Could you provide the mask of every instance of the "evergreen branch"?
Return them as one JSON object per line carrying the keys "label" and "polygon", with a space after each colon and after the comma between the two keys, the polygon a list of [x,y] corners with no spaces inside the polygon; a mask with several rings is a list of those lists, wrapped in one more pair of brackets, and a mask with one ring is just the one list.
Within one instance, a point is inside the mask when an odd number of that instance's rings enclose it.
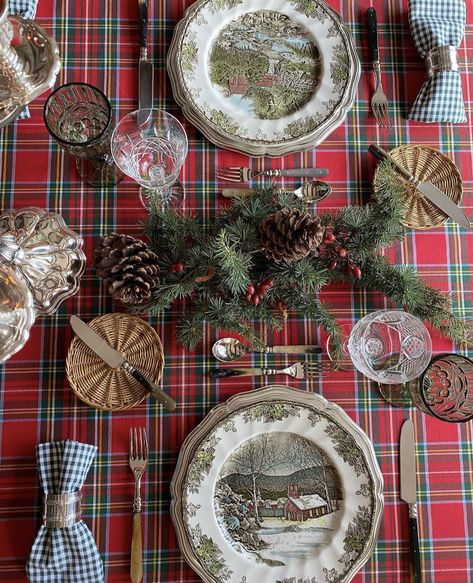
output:
{"label": "evergreen branch", "polygon": [[252,265],[251,256],[239,250],[234,242],[232,242],[227,232],[222,229],[215,239],[215,255],[220,267],[220,277],[223,285],[228,288],[231,293],[235,295],[239,295],[245,292],[250,282],[249,272]]}

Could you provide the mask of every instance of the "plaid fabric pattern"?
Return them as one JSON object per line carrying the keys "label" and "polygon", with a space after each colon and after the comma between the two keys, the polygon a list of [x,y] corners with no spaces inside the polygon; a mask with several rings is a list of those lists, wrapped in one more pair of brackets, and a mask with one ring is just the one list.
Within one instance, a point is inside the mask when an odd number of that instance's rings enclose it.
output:
{"label": "plaid fabric pattern", "polygon": [[[331,373],[309,381],[283,377],[210,380],[207,369],[219,365],[211,355],[212,343],[226,331],[205,330],[203,342],[191,353],[176,343],[176,325],[185,306],[179,303],[159,318],[147,318],[163,340],[165,360],[162,388],[177,400],[177,410],[169,414],[151,398],[132,410],[111,413],[94,410],[77,399],[68,384],[64,368],[72,333],[68,318],[75,313],[87,322],[96,316],[123,309],[114,304],[91,264],[99,236],[113,230],[140,237],[146,213],[138,201],[139,186],[129,179],[109,190],[91,189],[78,180],[73,160],[48,136],[41,115],[47,93],[30,103],[31,119],[0,129],[0,208],[34,205],[61,213],[69,226],[82,235],[88,262],[79,293],[62,304],[53,316],[37,319],[26,346],[0,368],[0,583],[25,583],[25,566],[39,528],[42,491],[38,489],[33,451],[37,443],[68,439],[96,445],[99,450],[84,489],[84,517],[103,556],[106,583],[129,582],[132,511],[134,481],[128,464],[129,426],[146,426],[151,454],[142,485],[144,583],[197,583],[201,581],[181,555],[169,513],[169,485],[183,441],[212,408],[234,394],[274,382],[321,394],[341,406],[371,438],[384,477],[385,511],[374,555],[353,578],[352,583],[409,583],[408,515],[406,505],[399,498],[398,442],[403,418],[413,417],[417,447],[420,552],[425,583],[471,583],[473,560],[473,424],[446,424],[413,410],[393,409],[380,398],[377,387],[360,375],[347,372]],[[406,0],[328,0],[351,29],[363,66],[356,101],[345,122],[315,149],[274,159],[257,159],[215,148],[185,119],[173,99],[164,60],[176,23],[193,0],[150,2],[149,46],[155,69],[155,107],[167,109],[183,123],[189,138],[189,152],[180,177],[187,190],[186,209],[210,219],[227,201],[219,192],[230,184],[216,181],[216,168],[223,166],[249,166],[255,170],[309,166],[327,167],[333,191],[314,211],[363,204],[370,196],[375,161],[366,150],[373,141],[388,148],[411,142],[432,145],[454,160],[464,179],[463,207],[471,220],[473,213],[473,69],[461,58],[468,123],[460,125],[423,124],[405,120],[425,73],[409,29]],[[139,3],[128,0],[39,1],[36,19],[57,41],[63,65],[56,84],[82,80],[96,85],[110,97],[116,120],[135,109],[138,103]],[[407,231],[405,237],[388,251],[391,262],[415,267],[430,284],[450,294],[456,315],[473,319],[473,234],[449,221],[433,231]],[[390,133],[378,127],[369,107],[374,84],[367,41],[365,11],[371,4],[377,9],[384,84],[395,125]],[[341,321],[352,323],[373,310],[393,306],[377,292],[340,284],[325,288],[321,297]],[[266,335],[268,344],[324,344],[327,338],[314,323],[291,315],[283,331]],[[238,366],[284,366],[292,362],[291,356],[250,354]],[[463,50],[470,61],[473,57],[473,10],[468,10]],[[455,351],[473,355],[433,332],[434,353]],[[284,180],[284,186],[298,186],[301,182]]]}
{"label": "plaid fabric pattern", "polygon": [[[36,11],[38,0],[9,0],[8,5],[10,15],[11,14],[18,15],[26,19],[34,19]],[[27,106],[18,117],[17,119],[22,119],[31,117]]]}
{"label": "plaid fabric pattern", "polygon": [[[443,46],[452,46],[459,47],[464,36],[466,17],[466,6],[464,0],[409,0],[409,20],[412,34],[417,50],[423,60],[430,49]],[[425,81],[415,101],[409,114],[409,119],[424,122],[444,122],[461,123],[466,122],[466,117],[463,96],[461,76],[457,71],[442,71],[434,75]]]}
{"label": "plaid fabric pattern", "polygon": [[[42,525],[33,545],[27,568],[27,573],[30,583],[101,583],[104,579],[102,561],[92,535],[86,524],[82,521],[68,528],[50,528]],[[39,444],[37,448],[37,459],[40,482],[45,493],[54,494],[66,494],[76,492],[81,489],[97,452],[97,447],[69,440]]]}

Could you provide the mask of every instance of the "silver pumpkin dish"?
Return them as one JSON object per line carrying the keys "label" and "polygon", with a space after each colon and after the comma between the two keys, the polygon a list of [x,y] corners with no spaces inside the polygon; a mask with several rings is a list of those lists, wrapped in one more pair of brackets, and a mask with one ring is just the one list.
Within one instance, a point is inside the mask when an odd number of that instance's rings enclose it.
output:
{"label": "silver pumpkin dish", "polygon": [[0,263],[12,267],[27,283],[33,296],[34,308],[38,314],[53,314],[64,300],[77,292],[79,288],[79,281],[85,269],[86,258],[82,248],[83,242],[80,236],[68,228],[61,215],[33,207],[27,207],[17,210],[10,210],[0,216]]}
{"label": "silver pumpkin dish", "polygon": [[21,276],[10,267],[5,265],[0,265],[0,362],[4,362],[23,347],[29,336],[30,330],[35,320],[35,313],[33,305],[33,297],[27,285]]}

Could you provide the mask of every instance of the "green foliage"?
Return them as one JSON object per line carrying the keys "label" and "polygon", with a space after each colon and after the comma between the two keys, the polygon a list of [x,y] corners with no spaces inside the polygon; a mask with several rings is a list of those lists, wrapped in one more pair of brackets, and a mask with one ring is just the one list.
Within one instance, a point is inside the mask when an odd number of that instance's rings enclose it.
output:
{"label": "green foliage", "polygon": [[[285,322],[281,304],[293,313],[310,319],[315,325],[324,327],[332,337],[335,348],[340,352],[342,340],[337,322],[326,305],[319,301],[318,292],[323,286],[335,281],[342,281],[382,292],[397,305],[430,322],[442,332],[457,342],[465,342],[468,332],[467,325],[452,313],[449,296],[425,284],[414,269],[391,265],[379,250],[403,237],[401,190],[393,170],[386,164],[378,171],[374,203],[366,207],[348,207],[333,214],[325,213],[320,216],[322,223],[343,238],[348,257],[338,260],[335,269],[328,269],[323,254],[314,253],[296,262],[276,264],[267,259],[261,249],[259,226],[264,218],[283,207],[305,208],[303,201],[272,186],[258,190],[253,196],[236,199],[215,218],[207,224],[200,218],[162,210],[156,206],[151,207],[147,228],[153,249],[160,259],[161,283],[149,305],[143,308],[154,315],[170,307],[175,300],[184,300],[185,312],[178,326],[178,340],[188,348],[194,348],[202,337],[204,325],[237,333],[255,347],[261,347],[264,341],[254,329],[256,321],[271,329],[281,329]],[[256,306],[245,298],[250,283],[256,287],[270,277],[274,283]],[[349,263],[359,265],[362,277],[358,281],[346,270]],[[169,268],[180,261],[184,268],[178,273]]]}
{"label": "green foliage", "polygon": [[230,49],[226,49],[216,43],[211,53],[210,62],[210,80],[215,84],[225,88],[229,88],[229,81],[236,75],[244,75],[250,84],[256,83],[266,72],[269,66],[269,60],[267,56],[262,53],[249,50],[243,50],[233,47]]}

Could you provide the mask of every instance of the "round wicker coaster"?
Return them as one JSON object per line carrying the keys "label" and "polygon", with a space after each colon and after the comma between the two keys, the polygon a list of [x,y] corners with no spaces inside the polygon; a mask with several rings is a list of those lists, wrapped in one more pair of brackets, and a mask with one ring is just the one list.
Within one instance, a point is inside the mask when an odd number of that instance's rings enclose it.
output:
{"label": "round wicker coaster", "polygon": [[[390,155],[407,169],[418,179],[422,181],[429,181],[437,187],[457,204],[461,203],[463,193],[462,178],[457,168],[450,158],[432,147],[421,145],[403,145],[390,151]],[[398,177],[405,187],[405,206],[404,227],[426,230],[440,226],[447,220],[448,216],[422,195],[416,188],[401,177]],[[376,188],[377,173],[375,173],[374,183]]]}
{"label": "round wicker coaster", "polygon": [[[150,393],[128,373],[121,369],[111,369],[85,344],[76,335],[70,346],[66,362],[66,373],[71,387],[80,400],[93,407],[105,411],[115,411],[128,409],[141,403]],[[121,313],[115,313],[98,317],[90,322],[89,326],[109,343],[114,348],[124,355],[126,359],[157,383],[160,381],[164,365],[164,357],[162,343],[156,331],[141,318]]]}

